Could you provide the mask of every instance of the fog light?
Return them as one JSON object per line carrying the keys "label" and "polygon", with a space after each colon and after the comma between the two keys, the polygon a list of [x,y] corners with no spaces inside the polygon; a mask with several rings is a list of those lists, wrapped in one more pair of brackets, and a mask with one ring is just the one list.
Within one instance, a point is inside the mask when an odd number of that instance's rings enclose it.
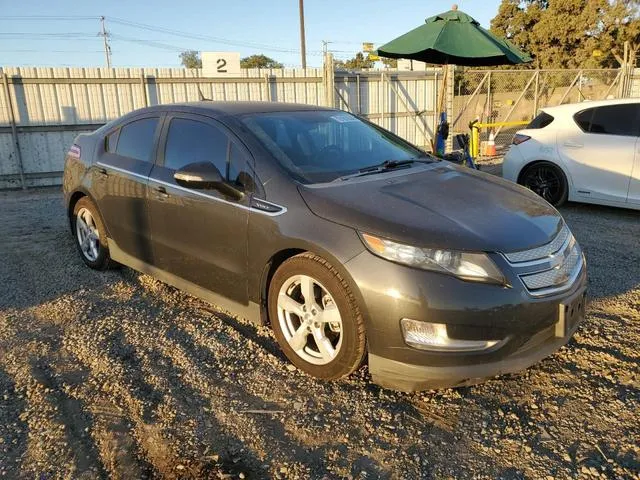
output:
{"label": "fog light", "polygon": [[400,321],[405,342],[412,347],[425,350],[444,351],[458,352],[479,351],[487,350],[504,341],[502,340],[465,340],[450,338],[447,333],[447,326],[444,324],[440,324],[418,321],[404,318]]}

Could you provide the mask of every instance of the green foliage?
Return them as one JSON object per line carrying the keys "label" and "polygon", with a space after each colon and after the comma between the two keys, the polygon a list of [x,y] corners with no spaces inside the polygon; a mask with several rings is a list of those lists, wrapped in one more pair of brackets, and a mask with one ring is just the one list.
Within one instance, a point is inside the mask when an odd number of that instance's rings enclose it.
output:
{"label": "green foliage", "polygon": [[397,59],[388,58],[382,57],[381,60],[386,67],[389,68],[397,68],[397,63],[398,63]]}
{"label": "green foliage", "polygon": [[334,65],[336,68],[353,69],[361,69],[372,68],[375,63],[368,58],[364,56],[363,52],[358,52],[354,58],[345,61],[339,60],[334,60]]}
{"label": "green foliage", "polygon": [[640,20],[637,0],[502,0],[497,16],[491,21],[491,30],[496,34],[507,38],[535,57],[534,65],[539,68],[586,68],[615,67],[622,63],[622,53],[625,41],[629,42],[630,58],[634,59],[640,47]]}
{"label": "green foliage", "polygon": [[189,50],[183,52],[179,54],[180,61],[185,68],[202,68],[202,61],[199,52],[194,50]]}
{"label": "green foliage", "polygon": [[252,55],[241,59],[240,64],[242,68],[283,68],[283,64],[282,64],[271,58],[264,55],[263,53],[259,55]]}

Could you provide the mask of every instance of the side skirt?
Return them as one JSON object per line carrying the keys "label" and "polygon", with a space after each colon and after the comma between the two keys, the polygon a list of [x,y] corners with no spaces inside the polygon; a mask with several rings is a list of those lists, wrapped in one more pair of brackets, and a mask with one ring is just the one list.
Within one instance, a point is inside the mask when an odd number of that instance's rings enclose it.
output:
{"label": "side skirt", "polygon": [[122,251],[112,239],[108,237],[108,245],[111,258],[117,262],[145,274],[147,274],[161,281],[214,305],[220,309],[248,320],[256,325],[262,325],[260,310],[260,305],[251,301],[246,305],[236,302],[163,270],[157,267],[148,264]]}

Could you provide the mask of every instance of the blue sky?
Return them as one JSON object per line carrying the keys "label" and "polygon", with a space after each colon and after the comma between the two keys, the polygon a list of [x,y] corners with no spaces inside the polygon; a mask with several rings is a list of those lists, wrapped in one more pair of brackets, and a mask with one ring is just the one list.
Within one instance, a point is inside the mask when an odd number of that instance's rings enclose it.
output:
{"label": "blue sky", "polygon": [[[105,15],[107,29],[112,35],[113,65],[118,67],[137,66],[179,66],[178,54],[181,48],[205,51],[239,51],[243,57],[255,53],[263,53],[289,66],[300,66],[298,0],[153,0],[146,2],[135,0],[113,0],[100,2],[92,0],[0,0],[0,65],[9,66],[39,65],[44,66],[105,66],[102,39],[97,35],[100,29],[98,16]],[[329,47],[340,58],[350,58],[360,49],[362,42],[384,43],[417,26],[428,16],[451,9],[452,0],[305,0],[305,16],[308,66],[321,66],[322,40],[332,41]],[[460,9],[471,15],[486,27],[497,11],[500,0],[458,0]],[[130,26],[120,21],[139,23],[214,38],[196,39]],[[75,17],[54,19],[36,16]]]}

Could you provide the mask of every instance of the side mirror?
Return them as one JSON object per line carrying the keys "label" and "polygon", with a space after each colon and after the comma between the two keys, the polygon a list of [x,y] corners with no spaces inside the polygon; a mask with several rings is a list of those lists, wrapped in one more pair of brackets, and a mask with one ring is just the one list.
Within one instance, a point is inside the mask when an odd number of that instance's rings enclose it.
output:
{"label": "side mirror", "polygon": [[218,169],[212,162],[198,162],[186,165],[174,173],[174,180],[181,186],[194,189],[214,189],[236,200],[242,198],[244,194],[239,190],[225,181]]}

